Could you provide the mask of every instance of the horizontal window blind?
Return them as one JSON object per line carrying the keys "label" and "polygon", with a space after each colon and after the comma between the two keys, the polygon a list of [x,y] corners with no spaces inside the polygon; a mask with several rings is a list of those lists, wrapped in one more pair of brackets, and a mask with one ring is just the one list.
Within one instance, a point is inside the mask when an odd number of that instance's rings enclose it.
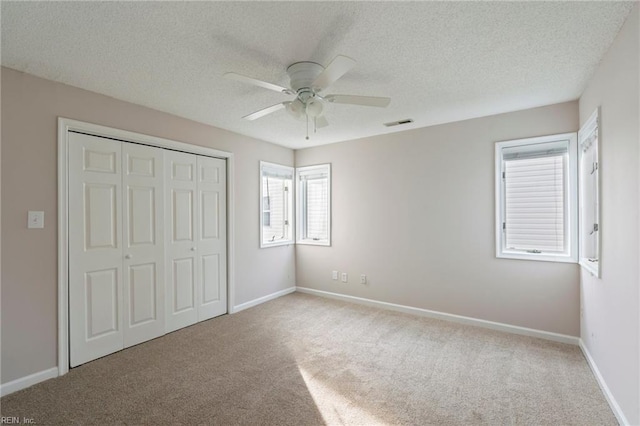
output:
{"label": "horizontal window blind", "polygon": [[298,218],[297,238],[299,244],[330,245],[331,231],[330,205],[331,201],[331,171],[330,164],[320,164],[296,169],[298,204],[297,208]]}
{"label": "horizontal window blind", "polygon": [[306,215],[305,219],[306,227],[306,238],[314,240],[324,240],[328,239],[328,177],[316,177],[312,179],[306,179]]}
{"label": "horizontal window blind", "polygon": [[519,250],[531,252],[565,252],[567,242],[565,205],[566,201],[565,191],[567,160],[568,153],[567,148],[554,148],[527,152],[522,155],[514,153],[504,153],[505,215],[505,248],[512,250]]}
{"label": "horizontal window blind", "polygon": [[293,243],[293,236],[291,220],[293,201],[292,189],[294,176],[294,168],[277,164],[260,161],[260,240],[260,248]]}
{"label": "horizontal window blind", "polygon": [[263,186],[263,202],[262,206],[263,210],[263,241],[267,243],[272,242],[277,242],[281,240],[288,239],[287,208],[287,195],[285,189],[291,185],[291,180],[267,176],[263,176],[262,180]]}
{"label": "horizontal window blind", "polygon": [[293,180],[294,169],[290,167],[266,163],[261,163],[261,173],[263,177],[269,177]]}

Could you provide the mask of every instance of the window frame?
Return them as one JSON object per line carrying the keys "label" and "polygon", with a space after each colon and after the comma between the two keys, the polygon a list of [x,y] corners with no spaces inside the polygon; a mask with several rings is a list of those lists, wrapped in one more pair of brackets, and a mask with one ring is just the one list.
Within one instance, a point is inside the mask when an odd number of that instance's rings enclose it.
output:
{"label": "window frame", "polygon": [[[577,185],[578,175],[577,170],[578,164],[577,133],[565,133],[553,135],[497,142],[495,144],[495,234],[496,258],[544,261],[574,263],[578,263],[578,196]],[[565,238],[567,242],[567,250],[562,253],[543,252],[539,253],[531,253],[519,250],[510,250],[505,247],[506,236],[503,229],[506,211],[505,182],[503,178],[504,167],[503,148],[526,147],[533,145],[554,142],[566,142],[568,151],[568,164],[566,172],[565,201]]]}
{"label": "window frame", "polygon": [[[331,187],[332,183],[331,172],[331,163],[320,164],[295,168],[296,202],[296,243],[304,245],[327,246],[331,246],[331,213],[332,209],[331,194]],[[306,216],[305,214],[306,206],[303,202],[304,193],[305,189],[301,179],[303,175],[313,174],[315,172],[327,174],[327,239],[321,240],[315,240],[307,238],[305,234]]]}
{"label": "window frame", "polygon": [[[294,201],[293,194],[293,189],[295,174],[295,169],[290,166],[286,166],[279,164],[262,161],[260,161],[259,178],[259,236],[260,248],[265,248],[282,246],[295,244],[295,235],[294,237],[295,224],[293,208]],[[285,215],[283,220],[289,222],[282,225],[288,227],[288,238],[285,240],[280,240],[273,242],[264,242],[264,200],[265,196],[263,188],[263,182],[264,172],[269,169],[281,171],[283,175],[289,175],[291,182],[286,198]],[[272,202],[270,202],[270,223],[274,222],[271,214]]]}
{"label": "window frame", "polygon": [[[271,221],[270,219],[271,215],[270,200],[268,196],[262,196],[262,207],[261,209],[263,217],[263,221],[262,226],[270,226]],[[269,206],[268,205],[266,209],[265,207],[265,200],[268,200]],[[267,224],[264,218],[268,217],[264,215],[268,215],[269,219]]]}
{"label": "window frame", "polygon": [[[600,180],[600,160],[599,156],[601,135],[599,119],[599,107],[591,115],[578,132],[579,160],[579,186],[580,190],[579,217],[580,229],[579,240],[580,244],[579,265],[599,279],[600,277],[601,241]],[[585,228],[583,227],[586,205],[585,207],[586,198],[583,192],[588,190],[591,190],[593,199],[597,207],[596,207],[593,220],[597,226],[592,233],[595,233],[595,257],[591,257],[585,256],[584,249],[585,242],[590,235],[585,235]],[[593,149],[594,164],[592,170],[589,174],[595,174],[594,179],[594,185],[590,188],[586,188],[585,175],[586,170],[583,158],[586,149]],[[595,133],[595,141],[590,140]]]}

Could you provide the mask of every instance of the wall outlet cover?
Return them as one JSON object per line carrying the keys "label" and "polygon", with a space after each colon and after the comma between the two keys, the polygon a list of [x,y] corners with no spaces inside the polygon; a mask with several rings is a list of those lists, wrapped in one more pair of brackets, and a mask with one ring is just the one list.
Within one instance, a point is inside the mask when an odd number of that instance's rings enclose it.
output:
{"label": "wall outlet cover", "polygon": [[29,211],[28,214],[28,228],[31,229],[39,229],[44,228],[44,211]]}

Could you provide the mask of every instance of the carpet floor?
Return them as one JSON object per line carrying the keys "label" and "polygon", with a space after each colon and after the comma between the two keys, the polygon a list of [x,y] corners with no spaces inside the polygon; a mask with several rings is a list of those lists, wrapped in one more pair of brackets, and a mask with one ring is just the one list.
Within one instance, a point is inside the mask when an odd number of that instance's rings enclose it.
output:
{"label": "carpet floor", "polygon": [[607,425],[618,424],[578,347],[295,293],[235,314],[206,321],[72,369],[68,374],[1,398],[1,415],[33,419],[38,425],[166,425],[224,425],[228,424],[295,425],[362,425],[385,424],[429,425]]}

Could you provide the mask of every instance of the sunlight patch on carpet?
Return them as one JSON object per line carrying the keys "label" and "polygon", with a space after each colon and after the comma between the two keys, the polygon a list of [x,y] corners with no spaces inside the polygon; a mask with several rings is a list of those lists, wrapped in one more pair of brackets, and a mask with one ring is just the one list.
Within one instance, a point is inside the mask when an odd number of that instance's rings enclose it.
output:
{"label": "sunlight patch on carpet", "polygon": [[324,384],[319,380],[299,366],[298,368],[313,399],[326,424],[331,425],[365,424],[370,425],[381,425],[386,423],[358,406],[352,401],[346,398]]}

